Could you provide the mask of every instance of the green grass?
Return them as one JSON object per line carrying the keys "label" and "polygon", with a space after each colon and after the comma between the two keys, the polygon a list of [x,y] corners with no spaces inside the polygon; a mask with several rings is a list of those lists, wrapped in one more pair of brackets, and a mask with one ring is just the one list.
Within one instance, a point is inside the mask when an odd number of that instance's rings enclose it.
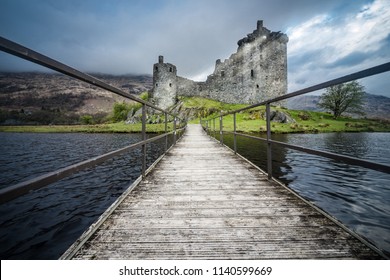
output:
{"label": "green grass", "polygon": [[[271,122],[271,131],[274,133],[315,133],[338,132],[390,132],[390,121],[385,121],[362,119],[358,119],[346,117],[341,117],[336,120],[331,114],[320,112],[297,110],[289,110],[278,107],[271,107],[271,110],[276,110],[284,112],[290,115],[296,122],[283,124],[275,122]],[[219,118],[220,112],[224,113],[246,107],[246,105],[238,104],[226,104],[216,101],[198,97],[194,98],[183,98],[185,108],[197,108],[202,112],[210,112],[209,117],[204,114],[200,114],[203,120],[219,117],[215,121],[215,129],[219,131]],[[238,132],[251,133],[261,133],[266,131],[265,110],[265,106],[260,106],[236,114],[236,129]],[[228,115],[223,117],[223,129],[226,131],[234,131],[233,119],[233,115]],[[214,121],[209,121],[209,127],[214,130]],[[192,123],[198,123],[199,119],[190,121]],[[210,109],[215,108],[215,110]]]}
{"label": "green grass", "polygon": [[[336,120],[329,114],[318,112],[311,112],[287,110],[278,108],[277,110],[288,112],[297,123],[284,123],[271,122],[271,131],[274,133],[315,133],[338,132],[390,132],[390,122],[364,119],[356,119],[344,117]],[[257,113],[252,110],[252,113],[246,112],[236,114],[236,129],[238,132],[253,133],[259,133],[266,132],[266,121],[261,116],[262,109]],[[223,117],[223,129],[227,131],[234,131],[233,118],[232,114],[227,116]],[[305,120],[300,119],[299,114],[302,114],[303,112],[311,117],[309,119]],[[215,126],[216,130],[219,130],[219,118],[215,120]],[[209,127],[213,129],[214,127],[214,121],[209,122]]]}
{"label": "green grass", "polygon": [[[24,132],[47,133],[69,133],[73,132],[84,133],[138,133],[142,131],[142,127],[141,123],[133,124],[125,124],[125,122],[119,122],[117,123],[102,124],[92,125],[51,125],[29,126],[0,126],[0,132]],[[165,124],[147,124],[146,129],[148,133],[163,133],[165,128]],[[173,130],[173,124],[168,124],[168,131]]]}
{"label": "green grass", "polygon": [[[297,122],[284,124],[271,122],[271,129],[272,133],[314,133],[337,132],[390,132],[390,122],[364,119],[357,119],[345,117],[341,117],[336,120],[331,114],[319,112],[295,110],[289,110],[273,106],[271,110],[279,110],[287,113]],[[38,126],[0,126],[0,132],[73,132],[96,133],[138,133],[142,131],[141,123],[133,124],[126,124],[122,122],[104,124],[88,125],[60,125]],[[213,100],[197,97],[183,97],[179,100],[183,101],[182,110],[193,110],[194,114],[194,118],[188,123],[199,123],[199,118],[206,119],[217,117],[221,114],[243,108],[247,106],[242,104],[228,104]],[[265,107],[262,106],[238,113],[236,116],[237,124],[237,131],[245,133],[262,133],[266,131],[265,112]],[[146,128],[148,133],[163,133],[165,125],[163,124],[147,124]],[[233,115],[223,116],[223,127],[225,131],[233,131]],[[215,129],[219,131],[219,117],[215,121]],[[209,121],[209,127],[214,130],[214,121]],[[172,130],[174,124],[170,123],[168,130]]]}

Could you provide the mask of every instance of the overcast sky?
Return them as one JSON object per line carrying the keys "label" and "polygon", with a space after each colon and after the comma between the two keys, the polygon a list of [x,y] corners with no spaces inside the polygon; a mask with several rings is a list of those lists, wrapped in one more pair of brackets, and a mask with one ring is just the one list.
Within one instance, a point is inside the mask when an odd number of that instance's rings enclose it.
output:
{"label": "overcast sky", "polygon": [[[158,56],[163,54],[165,61],[176,65],[180,76],[203,81],[213,71],[216,59],[226,59],[237,50],[237,41],[255,29],[257,20],[264,19],[264,26],[273,31],[282,31],[288,35],[288,70],[289,92],[321,82],[390,61],[390,0],[384,0],[239,0],[52,0],[0,0],[0,36],[4,37],[86,72],[97,72],[113,74],[151,74],[153,64],[157,62]],[[21,71],[42,70],[42,68],[7,54],[0,52],[0,71]],[[390,96],[390,74],[386,73],[361,81],[370,93]]]}

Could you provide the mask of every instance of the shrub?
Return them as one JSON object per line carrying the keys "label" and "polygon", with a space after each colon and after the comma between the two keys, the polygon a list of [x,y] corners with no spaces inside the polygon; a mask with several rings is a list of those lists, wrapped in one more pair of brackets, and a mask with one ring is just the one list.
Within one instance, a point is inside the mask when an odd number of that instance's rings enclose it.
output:
{"label": "shrub", "polygon": [[149,99],[149,93],[148,92],[144,92],[142,93],[141,93],[139,97],[143,100],[146,101],[150,100]]}
{"label": "shrub", "polygon": [[86,124],[87,125],[92,124],[94,123],[93,118],[91,115],[84,115],[80,117],[80,120],[82,124]]}
{"label": "shrub", "polygon": [[290,125],[290,128],[293,129],[298,129],[299,127],[299,125],[295,123],[294,123]]}
{"label": "shrub", "polygon": [[139,103],[134,103],[128,104],[130,103],[121,102],[123,103],[115,103],[113,107],[113,114],[112,118],[114,122],[118,122],[126,120],[129,112],[133,109],[134,113],[135,112],[143,106]]}
{"label": "shrub", "polygon": [[299,112],[298,117],[302,120],[308,120],[310,119],[310,115],[306,112]]}

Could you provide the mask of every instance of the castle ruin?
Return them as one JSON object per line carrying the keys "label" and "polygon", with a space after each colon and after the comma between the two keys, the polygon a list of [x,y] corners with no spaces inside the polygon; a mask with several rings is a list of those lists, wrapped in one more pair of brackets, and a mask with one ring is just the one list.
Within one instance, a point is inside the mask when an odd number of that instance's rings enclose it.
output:
{"label": "castle ruin", "polygon": [[287,45],[288,39],[287,35],[280,32],[272,32],[263,26],[263,21],[258,21],[256,30],[249,34],[244,38],[238,41],[238,51],[222,62],[220,59],[217,60],[213,74],[209,75],[205,82],[197,82],[178,76],[176,66],[169,63],[164,63],[163,56],[159,56],[158,63],[154,64],[153,69],[153,87],[151,96],[158,107],[166,109],[177,103],[178,96],[198,96],[212,99],[228,103],[238,103],[251,104],[258,103],[271,98],[282,95],[287,93]]}

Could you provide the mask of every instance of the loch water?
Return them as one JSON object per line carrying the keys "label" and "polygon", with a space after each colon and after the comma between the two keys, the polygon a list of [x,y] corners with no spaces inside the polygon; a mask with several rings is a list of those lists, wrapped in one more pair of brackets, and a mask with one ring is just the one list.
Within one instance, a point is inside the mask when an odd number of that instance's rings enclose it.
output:
{"label": "loch water", "polygon": [[[120,195],[141,174],[141,149],[135,149],[93,168],[89,168],[41,189],[32,192],[0,206],[0,259],[57,259]],[[390,175],[283,148],[273,148],[274,176],[306,198],[345,224],[351,229],[371,242],[388,254],[390,250]],[[142,140],[140,134],[114,134],[52,133],[48,134],[32,133],[0,133],[0,189],[17,183],[128,145]],[[390,133],[328,133],[326,134],[301,134],[273,135],[273,139],[293,144],[352,156],[390,165]],[[238,152],[253,162],[266,171],[266,146],[262,142],[238,136]],[[163,153],[165,148],[165,139],[147,145],[147,161],[149,165]],[[224,135],[224,143],[232,147],[233,141],[232,135]]]}
{"label": "loch water", "polygon": [[[141,174],[141,151],[139,147],[119,156],[115,157],[97,166],[83,170],[48,186],[32,192],[4,204],[0,205],[0,259],[58,259],[62,254]],[[65,133],[0,133],[0,189],[67,166],[126,146],[138,142],[143,138],[140,134],[99,134]],[[153,143],[147,145],[147,166],[153,163],[165,150],[165,139],[161,139]],[[172,144],[173,137],[169,137],[168,145]],[[151,137],[156,135],[147,135]]]}
{"label": "loch water", "polygon": [[[372,243],[390,257],[390,174],[384,173],[361,167],[347,164],[333,160],[273,145],[272,152],[273,176],[280,181],[320,208],[340,221],[353,231]],[[276,134],[271,136],[273,140],[314,149],[350,156],[374,162],[390,165],[390,133],[324,133],[322,134]],[[251,161],[264,170],[267,170],[267,160],[266,143],[256,140],[237,136],[237,152]],[[225,134],[224,143],[233,149],[233,138],[232,134]],[[266,138],[266,134],[261,137]]]}

